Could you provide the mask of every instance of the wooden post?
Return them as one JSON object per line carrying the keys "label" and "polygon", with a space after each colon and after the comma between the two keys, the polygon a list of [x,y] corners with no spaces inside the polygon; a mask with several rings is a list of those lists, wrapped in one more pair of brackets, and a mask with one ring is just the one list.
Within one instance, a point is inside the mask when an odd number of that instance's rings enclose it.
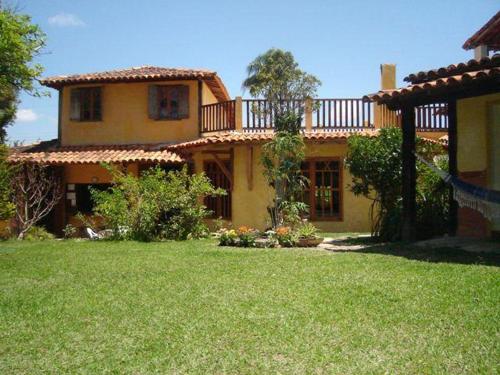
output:
{"label": "wooden post", "polygon": [[306,132],[312,132],[312,126],[313,106],[313,102],[311,98],[306,98],[305,101],[304,109],[305,113],[304,112],[305,120],[305,128]]}
{"label": "wooden post", "polygon": [[[447,106],[448,110],[448,146],[449,168],[449,172],[451,176],[456,177],[458,176],[457,149],[457,104],[456,100],[449,101]],[[449,236],[455,236],[456,234],[458,223],[458,203],[453,198],[453,187],[450,185],[449,192]]]}
{"label": "wooden post", "polygon": [[403,137],[402,146],[402,196],[403,200],[402,225],[402,239],[405,241],[414,241],[416,237],[416,158],[414,154],[415,150],[415,141],[416,137],[415,122],[415,106],[406,104],[401,108]]}
{"label": "wooden post", "polygon": [[203,95],[203,82],[200,80],[198,80],[198,114],[197,112],[198,118],[198,126],[199,136],[201,136],[203,132],[202,131],[202,115]]}
{"label": "wooden post", "polygon": [[239,97],[235,97],[235,130],[238,132],[243,132],[242,113],[242,97],[238,96]]}

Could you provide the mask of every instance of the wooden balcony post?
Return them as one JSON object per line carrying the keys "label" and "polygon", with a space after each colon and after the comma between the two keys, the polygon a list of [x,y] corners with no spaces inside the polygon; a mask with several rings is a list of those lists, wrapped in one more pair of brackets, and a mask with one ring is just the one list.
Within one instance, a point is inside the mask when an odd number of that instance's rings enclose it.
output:
{"label": "wooden balcony post", "polygon": [[305,128],[306,132],[312,132],[312,128],[313,104],[313,100],[310,98],[306,98],[305,101],[304,109],[305,123]]}
{"label": "wooden balcony post", "polygon": [[235,119],[235,131],[239,132],[243,132],[242,113],[242,97],[238,96],[236,97],[235,98],[235,115],[234,113]]}
{"label": "wooden balcony post", "polygon": [[416,237],[416,166],[415,145],[416,141],[415,126],[415,106],[406,103],[401,109],[402,117],[403,138],[402,145],[402,195],[403,201],[402,224],[402,239],[405,241],[414,241]]}

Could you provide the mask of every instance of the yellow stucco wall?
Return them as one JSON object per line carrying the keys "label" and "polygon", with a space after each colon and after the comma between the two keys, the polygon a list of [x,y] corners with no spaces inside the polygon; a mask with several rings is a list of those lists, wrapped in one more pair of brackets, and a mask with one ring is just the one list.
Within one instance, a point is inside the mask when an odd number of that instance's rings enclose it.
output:
{"label": "yellow stucco wall", "polygon": [[[261,145],[254,145],[253,160],[253,189],[248,191],[247,165],[248,149],[246,145],[236,145],[234,149],[234,157],[233,174],[234,184],[232,194],[232,223],[235,227],[246,225],[262,230],[269,226],[267,207],[272,202],[273,192],[263,175],[263,169],[260,163]],[[348,186],[352,181],[348,170],[343,168],[343,221],[318,221],[313,223],[323,231],[336,232],[370,232],[369,208],[371,203],[367,198],[353,196]],[[343,159],[347,151],[347,144],[307,144],[306,157],[339,157]],[[199,150],[193,154],[196,172],[203,172],[203,161],[213,159],[211,155]],[[228,147],[218,149],[229,150]]]}
{"label": "yellow stucco wall", "polygon": [[[117,83],[101,85],[102,89],[102,121],[96,122],[70,121],[70,94],[71,88],[82,87],[91,87],[97,85],[82,85],[68,86],[63,89],[62,124],[62,145],[111,144],[154,143],[191,140],[197,138],[199,134],[198,123],[198,81],[167,81],[166,82],[142,83]],[[150,84],[160,84],[171,85],[180,84],[189,86],[189,109],[190,115],[188,119],[176,120],[153,120],[148,117],[148,88]]]}
{"label": "yellow stucco wall", "polygon": [[488,142],[489,107],[490,103],[496,102],[500,101],[500,94],[494,94],[459,100],[457,103],[457,126],[458,148],[457,155],[459,172],[480,171],[486,170],[488,165],[488,158],[489,140]]}
{"label": "yellow stucco wall", "polygon": [[218,101],[214,94],[213,93],[205,82],[203,82],[202,85],[202,103],[203,105],[217,103]]}

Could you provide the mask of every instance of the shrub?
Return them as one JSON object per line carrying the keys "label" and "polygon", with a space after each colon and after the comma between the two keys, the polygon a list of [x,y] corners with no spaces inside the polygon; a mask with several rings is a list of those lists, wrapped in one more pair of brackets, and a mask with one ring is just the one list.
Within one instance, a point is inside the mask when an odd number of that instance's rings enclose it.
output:
{"label": "shrub", "polygon": [[294,232],[291,227],[281,226],[283,227],[280,227],[276,228],[275,232],[276,238],[279,244],[284,247],[293,247],[297,242],[297,236]]}
{"label": "shrub", "polygon": [[243,226],[242,226],[237,229],[238,240],[238,244],[243,247],[255,247],[255,241],[257,237],[258,233],[258,231],[249,227]]}
{"label": "shrub", "polygon": [[48,232],[44,227],[38,226],[32,226],[25,234],[23,238],[25,240],[45,240],[54,239],[54,235]]}
{"label": "shrub", "polygon": [[[353,178],[351,189],[356,195],[362,195],[374,201],[371,208],[372,226],[372,234],[383,240],[396,240],[400,238],[402,222],[402,157],[401,153],[402,135],[401,128],[383,128],[377,137],[354,135],[348,139],[349,148],[346,160],[346,164]],[[446,232],[448,206],[447,191],[443,182],[427,166],[417,161],[417,235],[422,239]],[[417,152],[430,161],[435,156],[443,153],[442,147],[417,137]]]}
{"label": "shrub", "polygon": [[71,224],[68,224],[64,227],[63,232],[65,238],[70,238],[75,237],[75,236],[77,232],[77,228]]}
{"label": "shrub", "polygon": [[307,221],[305,221],[297,228],[296,233],[299,238],[301,238],[308,239],[317,237],[318,229],[311,223]]}
{"label": "shrub", "polygon": [[219,243],[220,246],[234,246],[237,244],[238,240],[238,236],[237,232],[233,229],[226,229],[224,228],[218,231]]}
{"label": "shrub", "polygon": [[216,195],[225,194],[223,190],[214,188],[207,177],[203,174],[192,175],[188,174],[186,165],[181,171],[172,171],[167,174],[160,167],[152,168],[139,177],[132,176],[117,169],[107,166],[113,175],[114,185],[106,191],[91,190],[91,194],[95,204],[94,213],[103,217],[107,225],[112,230],[114,239],[131,239],[143,241],[149,241],[157,239],[169,239],[182,240],[206,236],[209,232],[203,221],[210,213],[202,203],[202,198],[208,195]]}

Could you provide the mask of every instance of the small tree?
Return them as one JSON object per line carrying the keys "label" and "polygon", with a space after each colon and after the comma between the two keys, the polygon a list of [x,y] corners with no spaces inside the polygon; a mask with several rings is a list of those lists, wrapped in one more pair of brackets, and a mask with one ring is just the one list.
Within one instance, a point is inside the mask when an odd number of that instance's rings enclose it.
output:
{"label": "small tree", "polygon": [[[383,240],[394,240],[399,238],[401,230],[402,188],[402,156],[401,152],[402,134],[400,128],[385,128],[380,130],[379,135],[375,137],[356,135],[351,136],[348,141],[348,153],[346,159],[346,164],[353,178],[351,188],[355,195],[362,195],[372,200],[372,205],[370,210],[372,221],[372,234]],[[447,190],[445,184],[427,167],[423,163],[417,162],[417,224],[419,237],[428,237],[441,233],[446,229],[446,221],[448,209]],[[429,160],[435,156],[443,153],[442,147],[417,137],[417,152]]]}
{"label": "small tree", "polygon": [[315,97],[320,82],[315,76],[308,74],[301,70],[291,53],[278,49],[270,49],[250,63],[247,69],[248,76],[242,85],[254,97],[264,97],[268,103],[265,110],[257,114],[273,118],[276,134],[273,140],[263,146],[262,153],[262,162],[269,185],[275,189],[275,197],[273,206],[268,208],[274,229],[287,221],[292,222],[296,221],[299,213],[305,211],[307,206],[300,202],[300,195],[307,180],[301,175],[300,167],[305,155],[305,146],[300,130],[307,99]]}
{"label": "small tree", "polygon": [[9,219],[13,216],[15,211],[14,208],[15,208],[11,198],[11,184],[12,168],[7,162],[7,156],[8,154],[7,147],[1,144],[0,145],[0,220],[5,220]]}
{"label": "small tree", "polygon": [[60,200],[63,196],[63,192],[60,180],[52,168],[41,164],[26,163],[16,166],[12,176],[12,188],[13,200],[15,207],[16,228],[19,239],[22,239],[28,231],[42,219],[47,216]]}
{"label": "small tree", "polygon": [[18,14],[12,9],[7,9],[0,4],[0,106],[0,142],[3,142],[6,134],[5,128],[12,123],[15,117],[15,113],[17,105],[17,96],[20,91],[24,91],[32,95],[38,96],[42,94],[35,86],[34,82],[41,74],[43,70],[40,64],[33,64],[34,57],[39,54],[45,43],[45,35],[37,25],[32,24],[30,16]]}

